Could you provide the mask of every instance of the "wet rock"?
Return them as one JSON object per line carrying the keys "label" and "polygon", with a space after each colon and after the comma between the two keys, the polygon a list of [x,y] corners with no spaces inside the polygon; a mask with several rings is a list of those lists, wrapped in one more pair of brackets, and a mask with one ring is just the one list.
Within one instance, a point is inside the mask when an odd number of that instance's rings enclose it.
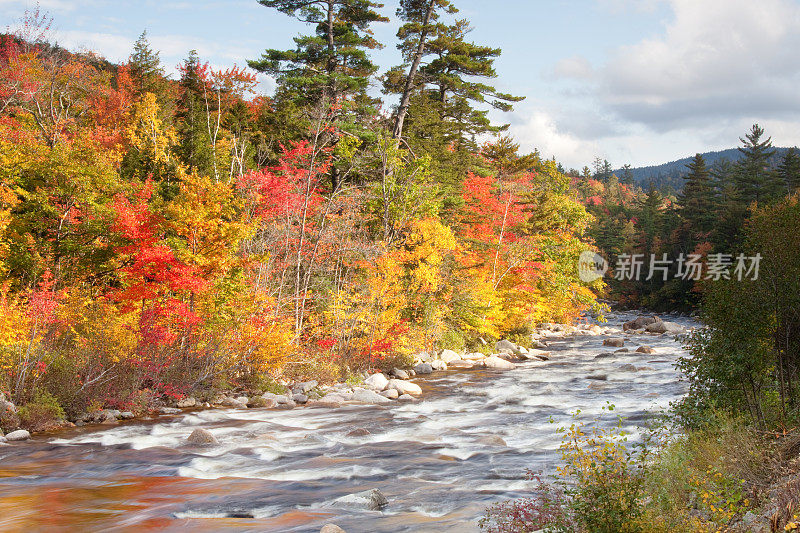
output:
{"label": "wet rock", "polygon": [[515,368],[514,364],[499,357],[495,355],[485,358],[483,364],[486,368],[498,370],[510,370]]}
{"label": "wet rock", "polygon": [[159,409],[159,413],[163,415],[171,415],[180,414],[181,410],[177,408],[165,407],[163,407]]}
{"label": "wet rock", "polygon": [[614,353],[628,353],[631,351],[627,348],[620,348],[622,349],[615,350]]}
{"label": "wet rock", "polygon": [[638,370],[637,369],[634,365],[630,364],[626,364],[619,367],[618,370],[622,372],[635,372]]}
{"label": "wet rock", "polygon": [[125,420],[129,420],[135,418],[135,416],[133,412],[129,411],[124,411],[120,413],[119,418]]}
{"label": "wet rock", "polygon": [[594,381],[588,385],[588,389],[593,390],[602,390],[606,388],[605,384],[601,382]]}
{"label": "wet rock", "polygon": [[399,394],[398,390],[394,389],[387,389],[389,390],[382,391],[380,394],[385,397],[390,399],[395,400],[399,397],[400,394]]}
{"label": "wet rock", "polygon": [[273,398],[260,396],[251,398],[248,407],[253,408],[267,408],[271,409],[277,406],[277,401]]}
{"label": "wet rock", "polygon": [[292,402],[292,401],[290,397],[286,395],[275,395],[275,401],[279,404],[286,404]]}
{"label": "wet rock", "polygon": [[196,406],[197,405],[197,401],[195,398],[191,397],[186,397],[177,402],[176,407],[181,408],[191,408]]}
{"label": "wet rock", "polygon": [[644,329],[648,325],[656,323],[661,322],[660,318],[656,316],[640,316],[635,319],[631,321],[627,322],[623,324],[623,331],[638,330]]}
{"label": "wet rock", "polygon": [[594,374],[587,376],[587,379],[591,380],[600,381],[605,381],[609,378],[606,374]]}
{"label": "wet rock", "polygon": [[496,435],[491,435],[487,436],[480,437],[477,441],[478,443],[491,446],[501,446],[506,447],[507,445],[506,441],[502,438]]}
{"label": "wet rock", "polygon": [[25,430],[19,430],[6,434],[5,439],[9,442],[16,442],[29,440],[31,436],[29,432]]}
{"label": "wet rock", "polygon": [[638,368],[637,366],[637,371],[654,371],[656,370],[652,367],[646,366],[639,366]]}
{"label": "wet rock", "polygon": [[453,369],[470,369],[474,367],[474,363],[470,361],[461,360],[452,361],[448,364],[448,368]]}
{"label": "wet rock", "polygon": [[476,361],[480,361],[486,357],[485,354],[478,352],[472,352],[474,353],[469,353],[462,356],[462,360]]}
{"label": "wet rock", "polygon": [[400,380],[396,379],[393,379],[388,382],[387,388],[396,390],[401,395],[407,394],[412,395],[422,395],[422,390],[420,386],[416,384],[409,381]]}
{"label": "wet rock", "polygon": [[601,335],[603,331],[601,327],[595,324],[587,327],[586,330],[587,333],[593,335]]}
{"label": "wet rock", "polygon": [[205,429],[201,428],[196,428],[190,435],[187,439],[186,442],[193,445],[199,445],[218,444],[218,441],[214,435],[209,431]]}
{"label": "wet rock", "polygon": [[358,428],[353,430],[352,430],[345,435],[348,437],[360,437],[367,436],[371,434],[371,432],[365,428]]}
{"label": "wet rock", "polygon": [[445,361],[441,360],[433,360],[430,364],[433,370],[440,371],[447,370],[447,364]]}
{"label": "wet rock", "polygon": [[352,398],[353,401],[368,404],[382,404],[389,403],[392,401],[387,398],[373,391],[364,389],[361,389],[354,392]]}
{"label": "wet rock", "polygon": [[309,399],[305,394],[294,394],[292,398],[295,403],[300,404],[302,405],[307,403]]}
{"label": "wet rock", "polygon": [[414,367],[414,371],[419,375],[425,375],[433,373],[433,366],[429,363],[420,363]]}
{"label": "wet rock", "polygon": [[0,434],[0,444],[6,444],[7,442],[7,440],[5,436],[1,436]]}
{"label": "wet rock", "polygon": [[451,350],[445,350],[440,354],[439,359],[444,362],[448,363],[452,361],[459,360],[461,359],[461,356],[457,353]]}
{"label": "wet rock", "polygon": [[389,502],[380,490],[376,489],[372,489],[342,497],[335,500],[336,503],[362,508],[373,511],[379,511],[385,508]]}
{"label": "wet rock", "polygon": [[320,533],[346,533],[346,531],[340,527],[334,524],[326,524],[321,528]]}
{"label": "wet rock", "polygon": [[650,354],[654,354],[656,352],[655,351],[652,347],[644,345],[637,348],[636,351],[638,353]]}
{"label": "wet rock", "polygon": [[434,359],[429,353],[425,352],[421,352],[415,356],[415,360],[418,361],[425,363],[426,362],[430,362]]}
{"label": "wet rock", "polygon": [[527,353],[523,354],[523,358],[530,360],[537,360],[546,361],[550,360],[551,354],[550,352],[537,349],[532,349],[527,351]]}
{"label": "wet rock", "polygon": [[416,397],[415,399],[412,395],[407,394],[403,394],[398,397],[398,401],[404,402],[411,401],[416,401]]}
{"label": "wet rock", "polygon": [[661,334],[665,333],[676,334],[681,334],[686,332],[685,328],[677,323],[669,322],[658,322],[646,326],[646,331],[652,333],[657,333]]}
{"label": "wet rock", "polygon": [[409,379],[410,375],[404,370],[398,368],[394,368],[391,373],[392,376],[399,379]]}
{"label": "wet rock", "polygon": [[385,390],[389,382],[386,376],[382,373],[377,373],[370,376],[364,380],[364,384],[370,388],[377,391],[381,391]]}
{"label": "wet rock", "polygon": [[278,404],[277,408],[283,410],[290,410],[295,408],[297,404],[296,403],[293,399],[289,399],[286,402]]}
{"label": "wet rock", "polygon": [[240,396],[235,398],[236,401],[241,403],[245,405],[245,406],[249,405],[250,401],[250,399],[246,396]]}
{"label": "wet rock", "polygon": [[225,397],[218,403],[225,407],[237,408],[242,409],[247,409],[247,404],[242,402],[237,399],[229,397]]}
{"label": "wet rock", "polygon": [[597,359],[611,358],[616,356],[616,354],[612,352],[603,352],[594,357]]}
{"label": "wet rock", "polygon": [[614,347],[623,347],[625,342],[626,341],[622,338],[608,338],[603,341],[603,345],[605,346]]}

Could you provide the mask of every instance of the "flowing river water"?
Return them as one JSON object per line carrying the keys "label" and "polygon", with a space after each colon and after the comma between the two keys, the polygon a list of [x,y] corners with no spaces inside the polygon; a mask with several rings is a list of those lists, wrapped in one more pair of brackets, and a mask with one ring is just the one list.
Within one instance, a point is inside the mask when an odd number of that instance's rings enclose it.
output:
{"label": "flowing river water", "polygon": [[[510,371],[441,372],[415,380],[425,391],[420,402],[375,406],[282,410],[205,410],[152,420],[126,422],[110,429],[83,428],[0,447],[0,531],[105,531],[109,530],[317,532],[325,523],[335,523],[349,532],[478,531],[478,520],[490,504],[526,495],[534,484],[524,479],[526,469],[551,472],[559,461],[557,426],[569,423],[571,414],[579,409],[587,420],[599,415],[609,401],[634,432],[650,412],[662,409],[686,392],[673,363],[684,353],[673,335],[634,335],[625,340],[630,352],[595,359],[598,354],[615,350],[601,345],[606,336],[579,336],[550,339],[551,361],[527,362]],[[382,513],[347,503],[347,494],[378,488],[390,501]],[[198,426],[211,430],[221,444],[203,448],[185,446],[185,438]],[[607,325],[617,327],[635,315],[616,314]],[[633,352],[640,343],[654,347],[655,355]],[[694,326],[688,319],[669,318],[685,326]],[[362,428],[370,432],[359,437],[347,435]]]}

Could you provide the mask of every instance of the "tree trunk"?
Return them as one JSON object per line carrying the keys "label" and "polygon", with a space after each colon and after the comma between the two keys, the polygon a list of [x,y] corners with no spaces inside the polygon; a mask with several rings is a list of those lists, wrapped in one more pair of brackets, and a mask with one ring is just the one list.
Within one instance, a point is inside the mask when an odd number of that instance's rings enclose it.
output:
{"label": "tree trunk", "polygon": [[401,138],[405,117],[408,111],[413,84],[415,78],[424,53],[425,44],[428,34],[428,25],[433,12],[434,4],[435,0],[429,0],[428,7],[425,15],[418,45],[406,81],[400,104],[395,121],[393,132],[393,137],[399,142]]}

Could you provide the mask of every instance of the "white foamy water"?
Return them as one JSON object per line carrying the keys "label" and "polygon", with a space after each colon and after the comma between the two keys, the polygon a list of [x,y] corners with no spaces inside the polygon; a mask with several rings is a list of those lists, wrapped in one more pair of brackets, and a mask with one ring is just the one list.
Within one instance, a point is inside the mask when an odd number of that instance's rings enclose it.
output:
{"label": "white foamy water", "polygon": [[[485,507],[496,501],[523,496],[534,486],[524,476],[526,469],[551,471],[559,461],[557,426],[568,424],[574,411],[581,410],[583,420],[601,415],[608,402],[615,404],[615,414],[630,417],[628,429],[635,434],[645,412],[662,410],[685,392],[672,363],[684,353],[672,336],[632,336],[625,344],[632,352],[596,359],[598,354],[615,350],[601,345],[605,336],[585,336],[549,339],[553,357],[549,362],[527,362],[508,372],[480,371],[437,373],[417,381],[424,389],[423,401],[375,406],[347,406],[337,409],[311,408],[282,411],[260,409],[203,411],[144,423],[135,422],[28,445],[0,448],[0,471],[20,473],[15,477],[0,477],[0,495],[27,492],[37,494],[55,490],[74,490],[92,494],[72,509],[82,525],[105,527],[107,518],[121,512],[130,528],[156,523],[175,529],[286,531],[317,531],[325,523],[333,521],[349,531],[474,531]],[[346,495],[374,488],[380,489],[391,502],[383,514],[339,504]],[[216,447],[186,447],[186,437],[198,426],[210,430],[220,442]],[[634,353],[638,343],[655,347],[655,355]],[[632,315],[619,315],[609,325],[618,327]],[[347,436],[353,429],[368,429],[368,436]],[[127,494],[126,486],[147,487]],[[633,373],[622,366],[631,364],[639,369]],[[0,527],[11,519],[0,516]],[[690,326],[688,320],[672,319]]]}

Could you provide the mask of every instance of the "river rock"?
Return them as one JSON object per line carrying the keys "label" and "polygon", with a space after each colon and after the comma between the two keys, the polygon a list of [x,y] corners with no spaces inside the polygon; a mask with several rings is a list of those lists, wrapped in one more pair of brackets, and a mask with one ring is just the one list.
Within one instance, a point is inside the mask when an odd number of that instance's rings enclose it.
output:
{"label": "river rock", "polygon": [[438,360],[433,360],[430,364],[433,370],[438,371],[448,370],[447,369],[447,364],[445,361],[436,359]]}
{"label": "river rock", "polygon": [[624,372],[635,372],[638,370],[637,369],[634,365],[630,364],[624,364],[618,368],[619,371]]}
{"label": "river rock", "polygon": [[309,399],[307,395],[303,394],[294,394],[292,398],[295,403],[300,404],[302,405],[307,403]]}
{"label": "river rock", "polygon": [[415,356],[413,360],[418,361],[424,363],[429,362],[433,360],[433,357],[427,352],[421,352]]}
{"label": "river rock", "polygon": [[364,380],[364,384],[368,386],[368,387],[377,391],[381,391],[385,390],[390,380],[382,373],[371,374],[367,379]]}
{"label": "river rock", "polygon": [[608,338],[603,341],[603,345],[605,346],[616,347],[623,347],[625,342],[623,338]]}
{"label": "river rock", "polygon": [[591,390],[602,390],[606,388],[606,386],[603,382],[593,381],[588,385],[588,389]]}
{"label": "river rock", "polygon": [[367,436],[371,434],[371,432],[365,428],[357,428],[353,430],[352,430],[345,435],[348,437],[360,437]]}
{"label": "river rock", "polygon": [[326,524],[321,528],[320,533],[346,533],[346,531],[337,525],[333,524]]}
{"label": "river rock", "polygon": [[484,353],[478,352],[472,352],[474,353],[469,353],[462,356],[462,360],[477,361],[484,359],[486,357]]}
{"label": "river rock", "polygon": [[628,353],[631,351],[627,348],[620,348],[622,349],[615,350],[614,353]]}
{"label": "river rock", "polygon": [[500,370],[510,370],[515,368],[514,364],[499,357],[495,355],[483,359],[483,363],[486,368]]}
{"label": "river rock", "polygon": [[129,411],[123,411],[122,413],[121,411],[119,418],[125,420],[129,420],[135,418],[135,416],[133,412]]}
{"label": "river rock", "polygon": [[[159,413],[163,415],[171,415],[180,414],[181,410],[177,408],[167,407],[163,407],[159,409]],[[114,419],[118,418],[112,413],[112,416],[114,416]]]}
{"label": "river rock", "polygon": [[422,395],[422,390],[420,386],[416,384],[409,381],[400,380],[396,379],[393,379],[388,382],[387,388],[397,390],[399,394]]}
{"label": "river rock", "polygon": [[491,435],[487,436],[480,437],[477,441],[478,443],[491,446],[503,446],[503,447],[507,446],[506,441],[502,438],[496,435]]}
{"label": "river rock", "polygon": [[656,316],[644,316],[642,315],[631,321],[627,322],[623,324],[623,331],[638,330],[646,328],[648,325],[656,323],[661,322],[660,318]]}
{"label": "river rock", "polygon": [[661,333],[680,334],[685,333],[685,328],[677,323],[671,322],[659,322],[650,324],[645,328],[647,332],[654,333]]}
{"label": "river rock", "polygon": [[601,381],[607,381],[608,377],[606,374],[602,374],[596,373],[597,374],[592,374],[586,377],[590,380]]}
{"label": "river rock", "polygon": [[518,346],[514,343],[510,341],[506,340],[501,340],[495,343],[495,349],[499,352],[505,351],[511,353],[516,353]]}
{"label": "river rock", "polygon": [[300,390],[302,394],[306,394],[310,391],[315,388],[319,385],[318,381],[314,380],[303,382],[299,383],[297,386]]}
{"label": "river rock", "polygon": [[638,353],[650,354],[654,354],[656,352],[655,351],[652,347],[644,345],[637,348],[636,351]]}
{"label": "river rock", "polygon": [[195,445],[199,445],[218,444],[218,441],[214,435],[209,431],[205,429],[201,428],[196,428],[190,435],[187,439],[187,443]]}
{"label": "river rock", "polygon": [[371,390],[359,389],[354,392],[352,397],[352,401],[368,404],[382,404],[389,403],[392,401],[387,398]]}
{"label": "river rock", "polygon": [[612,352],[603,352],[594,357],[597,359],[611,358],[616,356],[616,354]]}
{"label": "river rock", "polygon": [[225,407],[237,408],[242,409],[246,409],[247,405],[239,400],[231,397],[225,397],[218,403]]}
{"label": "river rock", "polygon": [[399,379],[406,379],[406,380],[410,378],[410,375],[405,370],[397,368],[394,368],[391,373],[392,376]]}
{"label": "river rock", "polygon": [[461,360],[452,361],[448,364],[448,368],[453,369],[470,369],[474,367],[474,363],[470,361]]}
{"label": "river rock", "polygon": [[30,433],[26,430],[19,430],[8,433],[5,437],[5,439],[10,442],[25,441],[31,438]]}
{"label": "river rock", "polygon": [[425,375],[433,373],[433,368],[431,363],[420,363],[414,367],[414,371],[419,375]]}
{"label": "river rock", "polygon": [[341,504],[352,505],[374,511],[379,511],[386,507],[389,502],[379,489],[372,489],[342,497],[335,500],[335,502]]}
{"label": "river rock", "polygon": [[444,362],[447,363],[453,361],[462,359],[460,355],[454,351],[446,349],[440,354],[439,359]]}
{"label": "river rock", "polygon": [[379,393],[383,396],[387,398],[392,400],[396,400],[399,396],[400,395],[397,389],[389,389],[381,392]]}
{"label": "river rock", "polygon": [[526,352],[521,356],[529,360],[534,360],[549,361],[551,354],[550,352],[537,349],[531,349]]}
{"label": "river rock", "polygon": [[411,395],[407,394],[403,394],[398,397],[398,401],[403,401],[401,402],[410,401],[415,401],[416,399]]}
{"label": "river rock", "polygon": [[186,397],[177,402],[176,407],[181,408],[191,408],[196,406],[197,405],[197,401],[195,398],[191,397]]}
{"label": "river rock", "polygon": [[592,335],[600,335],[604,332],[603,331],[601,327],[595,324],[591,325],[586,328],[586,332]]}

